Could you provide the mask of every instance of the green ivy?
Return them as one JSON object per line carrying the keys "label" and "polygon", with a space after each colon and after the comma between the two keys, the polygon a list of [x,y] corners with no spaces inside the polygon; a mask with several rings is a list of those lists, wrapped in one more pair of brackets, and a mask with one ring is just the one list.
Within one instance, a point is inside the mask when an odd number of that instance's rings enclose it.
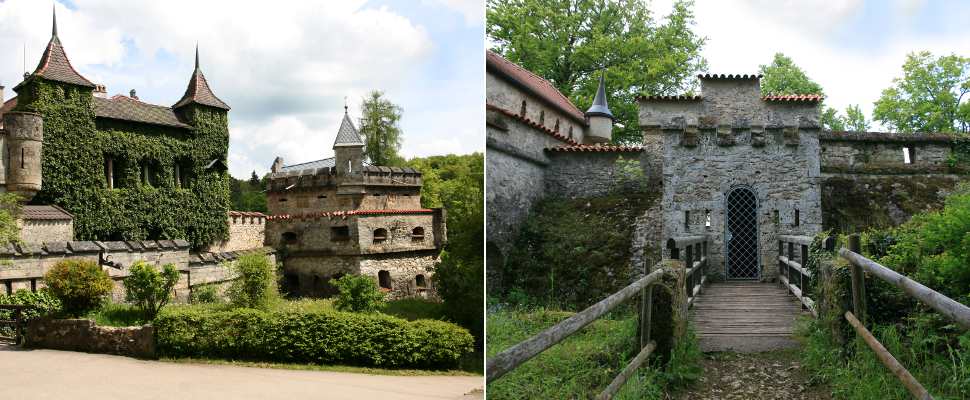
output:
{"label": "green ivy", "polygon": [[[206,165],[214,159],[225,160],[228,147],[228,119],[226,111],[194,104],[179,110],[195,130],[186,130],[124,121],[95,120],[91,89],[36,78],[19,91],[18,111],[36,112],[44,116],[44,140],[42,166],[43,188],[31,202],[38,204],[56,204],[73,213],[75,236],[78,240],[111,240],[186,239],[196,248],[228,236],[226,215],[229,205],[229,176],[225,171],[206,170]],[[105,156],[113,157],[121,188],[108,189],[103,164]],[[191,179],[187,188],[177,188],[174,169],[177,162]],[[145,161],[152,165],[151,185],[141,185],[139,165]]]}

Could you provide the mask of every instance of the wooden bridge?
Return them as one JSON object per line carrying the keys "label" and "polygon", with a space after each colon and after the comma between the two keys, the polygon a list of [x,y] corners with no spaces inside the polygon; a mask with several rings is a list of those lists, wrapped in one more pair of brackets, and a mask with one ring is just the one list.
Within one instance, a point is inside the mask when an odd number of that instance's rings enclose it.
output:
{"label": "wooden bridge", "polygon": [[[487,361],[486,378],[488,383],[495,381],[525,362],[570,336],[624,302],[639,298],[639,352],[599,395],[597,399],[611,399],[657,348],[657,342],[650,337],[652,330],[652,288],[659,285],[670,291],[671,317],[673,340],[677,340],[686,332],[685,319],[689,321],[698,337],[702,351],[758,352],[798,346],[793,337],[794,322],[801,316],[818,316],[816,302],[810,298],[813,282],[831,277],[830,271],[823,267],[819,277],[803,266],[808,260],[812,237],[779,235],[776,239],[778,244],[778,283],[730,281],[707,284],[709,238],[705,236],[671,238],[667,243],[670,260],[661,261],[655,268],[645,270],[645,276],[616,293],[546,330],[501,352]],[[894,285],[910,296],[931,307],[964,329],[970,329],[970,308],[862,256],[858,234],[850,237],[849,248],[841,248],[837,254],[850,263],[853,308],[844,313],[845,320],[916,399],[933,399],[929,393],[878,341],[864,325],[866,311],[865,282],[867,274]],[[824,241],[826,251],[834,251],[835,238]]]}

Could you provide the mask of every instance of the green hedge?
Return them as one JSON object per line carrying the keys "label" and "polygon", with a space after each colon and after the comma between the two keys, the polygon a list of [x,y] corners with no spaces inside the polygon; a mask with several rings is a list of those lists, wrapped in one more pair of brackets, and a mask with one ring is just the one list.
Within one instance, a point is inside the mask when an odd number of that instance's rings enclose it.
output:
{"label": "green hedge", "polygon": [[472,351],[473,339],[467,330],[451,323],[433,320],[410,321],[382,314],[358,314],[334,311],[316,312],[268,312],[243,308],[224,311],[201,310],[190,308],[168,307],[156,318],[155,322],[158,351],[161,356],[239,359],[265,361],[348,365],[399,368],[444,369],[457,366],[460,356]]}

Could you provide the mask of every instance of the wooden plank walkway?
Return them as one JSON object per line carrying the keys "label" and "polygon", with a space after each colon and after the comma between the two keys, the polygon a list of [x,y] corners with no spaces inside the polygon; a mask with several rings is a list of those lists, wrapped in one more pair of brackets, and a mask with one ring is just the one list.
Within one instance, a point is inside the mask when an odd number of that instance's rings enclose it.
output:
{"label": "wooden plank walkway", "polygon": [[792,338],[794,319],[804,312],[798,300],[777,283],[744,282],[730,281],[709,284],[697,299],[690,313],[690,322],[698,337],[701,350],[705,352],[730,351],[749,353],[796,347],[798,343]]}

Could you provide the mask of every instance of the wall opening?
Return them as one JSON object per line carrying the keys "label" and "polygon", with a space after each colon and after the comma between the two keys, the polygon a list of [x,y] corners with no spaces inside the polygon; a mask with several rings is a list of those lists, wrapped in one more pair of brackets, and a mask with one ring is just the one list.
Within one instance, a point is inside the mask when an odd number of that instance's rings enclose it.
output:
{"label": "wall opening", "polygon": [[347,241],[350,239],[349,226],[336,226],[331,228],[331,241]]}
{"label": "wall opening", "polygon": [[705,227],[709,229],[710,227],[711,229],[711,213],[709,209],[707,210],[705,210]]}
{"label": "wall opening", "polygon": [[540,113],[539,120],[539,124],[544,126],[544,110],[541,110]]}
{"label": "wall opening", "polygon": [[420,242],[424,240],[424,232],[425,232],[423,227],[416,227],[412,230],[411,235],[412,241],[416,242]]}
{"label": "wall opening", "polygon": [[384,270],[380,270],[378,273],[379,287],[386,289],[392,289],[391,277],[388,271]]}
{"label": "wall opening", "polygon": [[524,99],[521,103],[521,105],[519,113],[521,117],[525,117],[526,114],[527,104],[525,100]]}
{"label": "wall opening", "polygon": [[384,228],[378,228],[373,231],[373,243],[382,243],[386,241],[388,237],[388,233],[386,229]]}
{"label": "wall opening", "polygon": [[684,230],[687,232],[691,231],[690,230],[690,211],[685,211],[684,214]]}
{"label": "wall opening", "polygon": [[747,188],[741,187],[731,190],[726,199],[726,206],[727,212],[724,235],[725,239],[727,275],[729,279],[760,279],[760,265],[758,253],[757,199],[753,191]]}
{"label": "wall opening", "polygon": [[296,233],[292,232],[286,232],[282,234],[282,243],[286,245],[293,245],[298,243],[298,237]]}
{"label": "wall opening", "polygon": [[796,227],[800,225],[800,211],[797,209],[795,209],[794,212],[794,226],[796,226]]}
{"label": "wall opening", "polygon": [[104,162],[104,170],[106,182],[108,189],[112,189],[116,187],[114,173],[114,160],[110,157],[105,155]]}
{"label": "wall opening", "polygon": [[424,275],[422,274],[418,274],[415,278],[415,283],[417,288],[422,289],[427,288],[426,280]]}
{"label": "wall opening", "polygon": [[913,153],[911,148],[909,147],[903,147],[902,151],[904,164],[912,164],[913,160]]}
{"label": "wall opening", "polygon": [[773,210],[772,219],[773,223],[777,225],[780,221],[780,212],[778,209],[774,209],[776,210]]}

